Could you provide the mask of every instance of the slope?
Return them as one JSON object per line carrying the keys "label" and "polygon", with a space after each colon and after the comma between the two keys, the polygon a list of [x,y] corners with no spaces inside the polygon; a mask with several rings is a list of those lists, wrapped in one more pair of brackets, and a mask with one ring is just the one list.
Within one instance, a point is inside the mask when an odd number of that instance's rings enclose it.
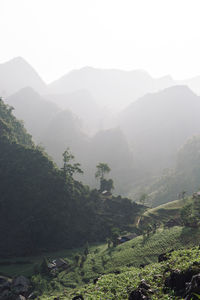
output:
{"label": "slope", "polygon": [[85,67],[79,70],[75,70],[70,72],[59,79],[51,83],[48,87],[48,91],[51,95],[52,93],[57,94],[71,93],[77,90],[88,90],[96,100],[98,105],[103,106],[101,105],[113,108],[113,107],[118,109],[127,105],[133,101],[149,92],[153,92],[163,88],[165,88],[174,84],[173,78],[168,77],[164,77],[157,80],[152,78],[147,72],[139,70],[131,71],[125,71],[110,69],[111,70],[93,68],[91,67]]}
{"label": "slope", "polygon": [[17,57],[13,59],[0,65],[0,96],[3,97],[7,97],[12,94],[27,86],[31,87],[37,91],[38,92],[44,92],[46,88],[46,86],[44,82],[30,64],[20,57]]}
{"label": "slope", "polygon": [[[159,267],[157,263],[159,255],[173,249],[183,249],[192,247],[199,244],[199,229],[187,229],[180,227],[175,227],[170,229],[160,230],[146,238],[140,236],[130,241],[109,249],[107,245],[93,246],[89,248],[89,253],[84,261],[83,266],[79,266],[84,249],[74,249],[74,254],[64,256],[70,263],[70,269],[64,271],[58,272],[54,278],[46,276],[34,275],[33,278],[36,290],[40,290],[41,299],[52,299],[57,295],[64,299],[72,299],[73,296],[82,294],[84,298],[89,299],[106,299],[109,295],[109,299],[128,299],[128,294],[127,287],[131,282],[133,287],[133,280],[126,277],[132,273],[135,278],[142,279],[145,275],[151,278],[156,272],[155,267]],[[194,255],[185,262],[185,267],[193,263],[199,256],[198,248],[196,248]],[[75,256],[79,253],[80,257],[78,264],[75,260]],[[93,282],[93,280],[98,278],[97,286]],[[186,249],[181,252],[186,254]],[[163,295],[161,289],[159,295]],[[83,286],[87,283],[89,285]]]}
{"label": "slope", "polygon": [[186,140],[194,134],[200,133],[200,123],[199,118],[200,102],[200,98],[195,95],[190,89],[185,86],[175,86],[156,93],[147,95],[130,105],[119,117],[120,126],[132,147],[135,158],[141,169],[154,174],[160,172],[165,168],[171,167],[175,162],[176,154],[178,149]]}
{"label": "slope", "polygon": [[14,107],[14,113],[17,118],[24,121],[24,124],[26,128],[37,142],[42,142],[40,137],[46,129],[51,121],[55,116],[55,115],[61,111],[55,104],[49,101],[39,95],[33,88],[29,87],[25,87],[9,97],[5,99],[5,102]]}
{"label": "slope", "polygon": [[199,177],[200,171],[199,167],[200,159],[199,151],[200,143],[200,135],[194,135],[186,141],[177,153],[175,165],[173,169],[169,169],[163,174],[154,181],[146,190],[150,197],[152,202],[153,206],[156,206],[173,200],[171,199],[176,199],[179,194],[183,192],[187,195],[191,194],[195,191],[199,191]]}

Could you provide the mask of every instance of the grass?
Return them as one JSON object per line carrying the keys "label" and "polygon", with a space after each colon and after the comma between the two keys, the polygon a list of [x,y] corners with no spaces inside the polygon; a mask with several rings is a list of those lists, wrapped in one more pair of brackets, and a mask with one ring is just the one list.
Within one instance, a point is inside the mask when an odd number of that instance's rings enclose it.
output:
{"label": "grass", "polygon": [[145,216],[154,215],[154,214],[157,215],[164,210],[171,210],[169,211],[174,210],[178,210],[184,206],[186,202],[186,200],[184,199],[178,199],[180,200],[175,200],[162,205],[156,207],[148,210],[144,213]]}
{"label": "grass", "polygon": [[[140,236],[130,241],[113,248],[109,249],[106,244],[91,248],[86,260],[84,263],[82,268],[74,265],[71,270],[61,272],[54,278],[43,278],[43,286],[48,286],[48,288],[41,290],[42,295],[40,299],[51,299],[51,296],[60,295],[67,297],[70,293],[74,293],[73,289],[79,287],[78,290],[82,291],[82,287],[88,283],[94,293],[94,287],[92,283],[94,278],[104,275],[102,278],[106,275],[105,280],[110,281],[109,286],[112,286],[112,282],[113,278],[117,278],[121,281],[123,277],[121,274],[125,273],[127,278],[131,267],[131,279],[136,274],[143,272],[139,268],[140,264],[147,264],[146,269],[147,271],[151,263],[156,265],[157,267],[158,255],[172,249],[179,249],[187,247],[191,247],[200,243],[200,229],[195,229],[178,227],[174,227],[170,229],[160,229],[155,234],[151,234],[148,238]],[[96,294],[92,295],[93,298],[85,298],[88,299],[127,299],[125,298],[113,298],[109,295],[110,291],[107,296],[112,298],[95,298]],[[35,278],[35,284],[41,284],[41,278],[37,278],[38,274]],[[118,278],[116,274],[115,276],[116,271],[122,272]],[[102,293],[103,291],[103,287],[104,279],[102,279]],[[115,282],[115,289],[117,289],[117,283]],[[65,299],[72,299],[70,298],[62,298]]]}
{"label": "grass", "polygon": [[188,249],[183,249],[174,251],[169,259],[161,263],[153,263],[148,265],[144,268],[126,267],[121,268],[121,273],[116,275],[117,274],[112,273],[101,276],[98,280],[96,284],[90,283],[84,286],[79,287],[75,289],[65,289],[61,292],[53,290],[49,293],[45,295],[44,294],[38,299],[47,300],[45,299],[52,300],[58,295],[60,300],[70,300],[76,295],[82,294],[85,300],[126,300],[131,291],[138,287],[141,279],[144,279],[150,286],[153,291],[152,300],[169,300],[182,299],[175,296],[174,292],[172,290],[168,290],[164,294],[164,285],[165,279],[169,276],[170,272],[167,270],[173,270],[178,269],[184,272],[185,270],[197,268],[200,273],[200,253],[199,246]]}
{"label": "grass", "polygon": [[5,259],[0,259],[0,275],[2,275],[12,277],[20,275],[23,275],[29,277],[33,275],[34,273],[34,268],[42,263],[43,257],[47,257],[50,260],[60,257],[66,257],[70,260],[73,260],[74,253],[82,253],[83,249],[84,248],[77,248],[75,249],[68,249],[55,252],[51,252],[43,253],[42,255],[25,257],[21,257]]}
{"label": "grass", "polygon": [[[152,248],[151,243],[155,243],[151,237],[146,245],[142,245],[143,241],[142,237],[138,237],[132,241],[117,247],[117,251],[114,250],[110,251],[107,249],[107,245],[95,245],[89,249],[91,254],[88,257],[87,263],[85,263],[85,273],[88,274],[98,274],[108,269],[112,271],[112,267],[117,267],[121,264],[116,262],[118,258],[127,264],[130,256],[133,264],[137,266],[137,261],[140,263],[147,262],[150,260],[152,261],[154,255]],[[33,275],[35,267],[38,265],[40,265],[44,256],[50,259],[61,257],[67,258],[73,262],[74,253],[82,254],[84,249],[79,247],[78,249],[64,250],[58,252],[50,253],[43,253],[42,255],[30,257],[23,257],[8,259],[0,259],[0,274],[13,277],[21,274],[29,277]],[[162,221],[169,217],[176,216],[179,212],[181,207],[185,204],[185,200],[176,200],[149,210],[144,213],[144,217],[146,217],[148,222],[149,218],[153,219],[154,218],[158,219]],[[166,245],[171,245],[170,240],[176,243],[173,238],[174,233],[176,237],[176,228],[174,231],[172,228],[170,236],[167,240]],[[102,256],[105,261],[109,261],[109,263],[106,263],[104,267],[102,267]],[[161,230],[158,236],[160,241],[164,240],[163,239]],[[149,246],[152,253],[148,256],[146,253],[148,253],[148,248]],[[156,245],[158,252],[163,250],[162,249]],[[91,277],[89,275],[85,277],[85,281]],[[141,247],[144,248],[145,253],[142,252],[141,251]],[[91,272],[92,268],[97,270],[96,272],[92,271]],[[136,248],[134,250],[130,247],[134,246]],[[154,239],[157,239],[157,235],[155,235]],[[91,261],[95,259],[95,264]],[[99,253],[94,254],[95,250]],[[119,254],[119,251],[123,251]],[[157,254],[155,252],[155,257]],[[143,254],[145,254],[143,259]]]}
{"label": "grass", "polygon": [[69,294],[62,295],[61,299],[72,299],[72,296],[79,294],[83,295],[84,299],[88,300],[93,299],[125,300],[128,299],[128,295],[133,289],[137,288],[141,280],[144,279],[150,286],[153,291],[152,300],[181,299],[175,296],[173,291],[171,290],[166,291],[166,295],[163,290],[165,279],[169,276],[170,272],[166,272],[166,269],[179,269],[183,271],[189,268],[194,268],[194,262],[200,270],[200,252],[199,247],[195,247],[195,248],[183,250],[174,251],[171,256],[169,260],[161,263],[157,263],[151,264],[142,269],[132,267],[125,270],[120,275],[110,274],[106,275],[99,279],[96,285],[92,284],[68,293]]}
{"label": "grass", "polygon": [[[80,293],[84,293],[84,299],[105,299],[126,300],[129,292],[139,284],[141,277],[151,284],[153,288],[158,289],[153,299],[177,299],[172,295],[161,295],[161,290],[159,291],[158,285],[164,286],[159,280],[154,282],[152,278],[157,275],[162,274],[164,265],[157,263],[159,254],[163,253],[172,249],[178,250],[179,249],[189,248],[200,243],[200,229],[186,228],[178,226],[169,229],[159,228],[154,234],[152,233],[148,236],[139,236],[130,241],[115,247],[109,248],[107,244],[95,245],[89,247],[89,253],[81,266],[80,262],[84,252],[84,248],[73,249],[50,253],[45,253],[39,256],[33,257],[6,259],[0,260],[0,274],[7,276],[26,275],[24,276],[32,277],[32,281],[38,293],[38,299],[44,300],[48,299],[50,300],[58,296],[62,299],[72,299],[72,295]],[[54,277],[37,274],[33,275],[35,268],[41,264],[44,256],[50,260],[58,257],[67,258],[71,265],[71,269],[59,272]],[[176,200],[145,212],[145,218],[158,218],[162,221],[177,215],[182,207],[187,202],[184,200]],[[181,256],[175,259],[174,266],[177,263],[183,268],[191,263],[188,259],[183,260],[183,253],[190,250],[181,250]],[[101,277],[97,285],[92,284],[93,278]],[[81,255],[78,263],[74,260],[77,254]],[[147,265],[144,269],[139,268],[141,264]],[[196,253],[194,255],[196,260]]]}
{"label": "grass", "polygon": [[184,198],[186,199],[181,199],[172,201],[154,208],[150,209],[149,209],[145,212],[144,213],[142,217],[142,222],[147,223],[152,223],[157,222],[161,224],[161,223],[165,223],[170,220],[173,219],[180,219],[180,212],[182,207],[188,203],[192,201],[192,199],[190,198]]}

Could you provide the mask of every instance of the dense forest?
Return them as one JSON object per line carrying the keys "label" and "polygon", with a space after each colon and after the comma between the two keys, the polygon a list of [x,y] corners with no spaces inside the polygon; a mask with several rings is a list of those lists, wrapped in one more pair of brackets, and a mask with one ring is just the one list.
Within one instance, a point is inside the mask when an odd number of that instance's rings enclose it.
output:
{"label": "dense forest", "polygon": [[134,220],[143,207],[136,204],[127,199],[123,199],[120,197],[114,197],[107,203],[102,197],[101,193],[96,190],[90,190],[89,188],[73,178],[74,173],[83,171],[79,168],[79,164],[72,161],[73,156],[68,149],[63,156],[63,166],[59,169],[41,148],[34,145],[30,135],[25,130],[23,124],[16,119],[12,114],[12,107],[4,104],[1,99],[0,106],[0,120],[1,124],[0,149],[0,182],[1,196],[0,225],[2,238],[5,243],[1,243],[0,250],[1,255],[5,256],[10,255],[20,255],[35,254],[39,251],[67,247],[80,246],[88,241],[96,242],[102,241],[112,236],[112,229],[116,227],[123,230]]}

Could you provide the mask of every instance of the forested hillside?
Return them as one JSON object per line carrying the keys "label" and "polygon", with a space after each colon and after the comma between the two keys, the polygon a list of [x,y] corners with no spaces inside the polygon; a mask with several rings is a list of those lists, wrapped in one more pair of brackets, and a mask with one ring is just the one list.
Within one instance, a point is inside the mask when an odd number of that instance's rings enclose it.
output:
{"label": "forested hillside", "polygon": [[[198,113],[200,109],[200,98],[186,86],[181,85],[177,86],[175,81],[168,77],[154,79],[147,73],[141,71],[129,72],[114,70],[101,70],[93,68],[84,68],[70,73],[42,89],[44,85],[37,74],[23,59],[18,58],[0,67],[7,87],[10,83],[9,97],[5,98],[6,103],[13,106],[15,116],[24,121],[25,127],[32,136],[34,141],[45,149],[48,154],[58,166],[62,167],[62,154],[69,146],[77,161],[81,163],[84,174],[75,178],[92,187],[98,187],[94,176],[96,164],[101,161],[108,163],[111,168],[111,175],[115,183],[115,192],[133,198],[138,201],[143,193],[151,194],[151,198],[154,205],[173,200],[179,190],[184,189],[184,182],[174,178],[173,171],[166,172],[166,168],[176,169],[176,158],[177,152],[187,139],[200,132],[200,125]],[[180,182],[165,196],[166,190],[163,186],[163,181],[167,174],[168,181]],[[115,105],[118,101],[125,104],[131,103],[117,115]],[[17,87],[5,75],[14,76],[18,75],[20,82],[16,81]],[[196,184],[192,183],[192,187],[185,188],[189,191],[196,189]],[[196,174],[191,172],[190,177],[193,182]],[[10,95],[13,91],[17,92]]]}
{"label": "forested hillside", "polygon": [[[86,243],[86,241],[101,241],[112,235],[112,228],[116,227],[123,231],[132,222],[143,207],[129,201],[131,200],[114,197],[107,202],[97,190],[91,191],[88,187],[73,179],[73,175],[81,170],[77,164],[70,161],[73,158],[68,149],[63,158],[63,167],[59,170],[45,153],[31,141],[31,137],[26,131],[23,126],[12,114],[12,108],[4,104],[1,99],[0,106],[0,182],[1,196],[0,225],[1,235],[4,242],[0,244],[0,252],[2,256],[34,254],[49,249],[55,250],[64,247],[68,247],[77,246]],[[123,217],[120,216],[123,211]]]}
{"label": "forested hillside", "polygon": [[48,101],[32,88],[30,87],[26,87],[13,94],[9,97],[5,99],[6,103],[14,107],[14,114],[19,120],[23,120],[25,127],[32,136],[36,143],[41,143],[41,137],[47,129],[49,125],[52,120],[61,110],[52,102]]}

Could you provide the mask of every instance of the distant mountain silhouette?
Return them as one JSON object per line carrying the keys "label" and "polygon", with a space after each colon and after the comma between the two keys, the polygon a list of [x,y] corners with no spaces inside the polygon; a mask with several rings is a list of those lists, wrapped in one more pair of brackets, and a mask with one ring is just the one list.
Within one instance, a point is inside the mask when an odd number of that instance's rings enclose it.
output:
{"label": "distant mountain silhouette", "polygon": [[63,159],[62,155],[65,150],[69,147],[72,152],[75,156],[76,160],[82,163],[84,161],[87,150],[88,142],[88,137],[83,133],[80,120],[73,114],[68,110],[64,110],[55,115],[55,116],[48,125],[48,126],[41,136],[41,141],[48,153],[60,167]]}
{"label": "distant mountain silhouette", "polygon": [[88,176],[89,174],[90,185],[92,177],[94,183],[94,175],[96,171],[96,167],[97,163],[102,162],[106,162],[111,168],[111,173],[107,176],[114,179],[116,190],[118,192],[126,194],[130,183],[134,180],[136,175],[134,165],[133,156],[129,146],[127,140],[122,131],[118,128],[111,128],[113,129],[99,131],[95,136],[90,139],[90,146],[88,150],[88,154],[86,168]]}
{"label": "distant mountain silhouette", "polygon": [[186,85],[191,89],[198,95],[200,95],[200,76],[198,76],[188,79],[180,81],[177,81],[177,83],[184,84]]}
{"label": "distant mountain silhouette", "polygon": [[[129,191],[129,186],[133,185],[142,178],[159,173],[165,168],[171,167],[175,161],[176,152],[185,141],[194,134],[200,134],[200,98],[185,85],[176,85],[177,81],[168,76],[156,79],[152,78],[148,73],[141,71],[102,70],[88,67],[73,71],[47,86],[28,63],[21,58],[17,58],[0,65],[0,96],[4,96],[6,102],[15,108],[14,113],[18,118],[23,120],[28,131],[32,134],[35,141],[44,145],[49,153],[58,164],[62,165],[62,154],[68,146],[86,171],[82,179],[94,186],[96,183],[94,179],[95,167],[100,161],[105,161],[111,166],[113,178],[122,191]],[[200,76],[189,80],[181,81],[190,85],[193,89],[198,91]],[[116,110],[121,107],[126,107],[119,115],[116,120]]]}
{"label": "distant mountain silhouette", "polygon": [[89,91],[85,90],[77,90],[73,92],[66,94],[57,94],[47,95],[46,98],[55,103],[61,108],[65,110],[70,110],[82,120],[82,126],[88,133],[93,134],[99,129],[103,129],[106,122],[106,117],[110,116],[106,110],[102,109],[96,102],[94,98]]}
{"label": "distant mountain silhouette", "polygon": [[22,89],[16,93],[5,99],[5,102],[14,107],[14,115],[19,119],[23,120],[26,128],[33,136],[34,140],[37,142],[41,142],[41,136],[57,113],[61,111],[54,103],[46,101],[44,98],[39,95],[36,91],[29,87],[27,87]]}
{"label": "distant mountain silhouette", "polygon": [[4,97],[6,97],[18,91],[23,88],[28,86],[33,88],[34,89],[38,92],[42,93],[45,91],[46,85],[44,82],[30,64],[26,62],[23,58],[19,57],[17,57],[13,59],[0,65],[0,95]]}
{"label": "distant mountain silhouette", "polygon": [[98,105],[110,107],[115,107],[120,108],[125,106],[133,101],[149,92],[153,92],[170,86],[174,84],[173,79],[169,76],[164,77],[159,79],[153,79],[147,72],[139,70],[133,71],[109,70],[99,69],[88,67],[86,67],[79,70],[75,70],[69,73],[57,80],[51,83],[48,87],[49,93],[62,94],[68,93],[72,93],[77,90],[81,90],[84,89],[89,91],[95,99]]}
{"label": "distant mountain silhouette", "polygon": [[200,97],[196,96],[187,86],[174,86],[157,93],[148,94],[132,104],[123,111],[119,118],[120,125],[133,149],[134,156],[143,169],[144,168],[150,171],[160,170],[164,168],[170,167],[175,160],[175,156],[178,149],[191,135],[200,133],[200,120],[199,116],[200,110]]}

